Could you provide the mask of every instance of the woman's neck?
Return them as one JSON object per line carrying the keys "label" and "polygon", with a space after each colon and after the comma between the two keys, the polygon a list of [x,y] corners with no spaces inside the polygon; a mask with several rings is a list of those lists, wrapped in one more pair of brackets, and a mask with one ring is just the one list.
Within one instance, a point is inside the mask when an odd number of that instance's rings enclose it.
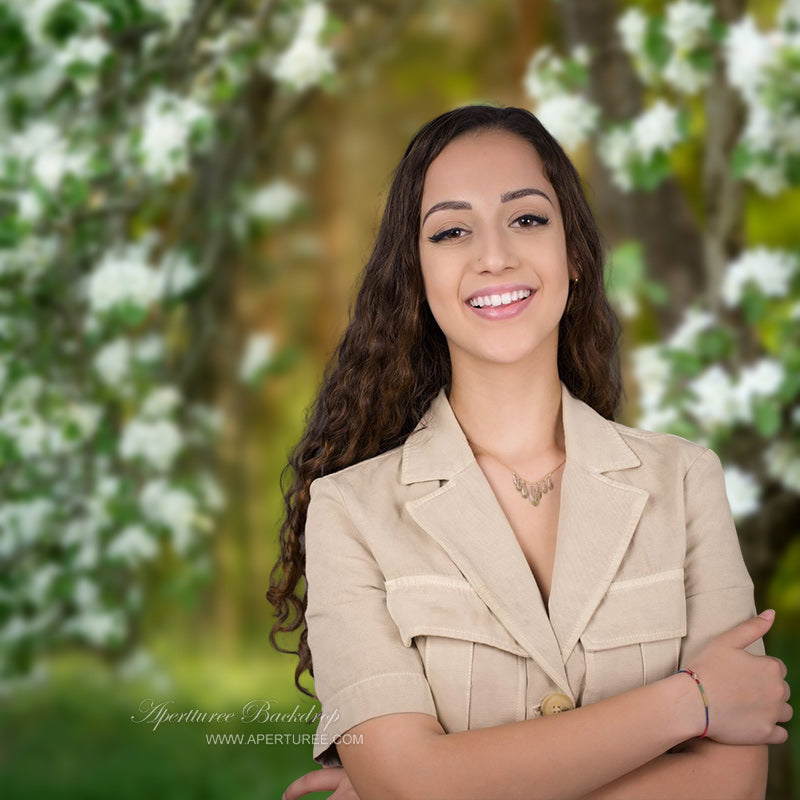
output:
{"label": "woman's neck", "polygon": [[565,451],[561,407],[561,386],[556,365],[549,369],[522,370],[508,365],[502,369],[493,369],[491,375],[473,370],[453,370],[449,400],[460,425],[475,452],[487,452],[521,472],[546,468],[553,461],[563,457]]}

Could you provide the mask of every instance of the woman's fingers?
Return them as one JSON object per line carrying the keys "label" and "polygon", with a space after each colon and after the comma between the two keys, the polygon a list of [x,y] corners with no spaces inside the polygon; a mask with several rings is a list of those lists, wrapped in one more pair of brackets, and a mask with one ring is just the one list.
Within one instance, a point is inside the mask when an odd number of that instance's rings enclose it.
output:
{"label": "woman's fingers", "polygon": [[765,635],[772,625],[776,614],[773,610],[768,610],[737,625],[725,633],[720,635],[718,639],[728,645],[743,649]]}
{"label": "woman's fingers", "polygon": [[311,771],[301,776],[289,785],[282,796],[282,800],[295,800],[313,792],[330,791],[335,791],[343,780],[346,780],[346,774],[344,769],[340,767],[331,767]]}

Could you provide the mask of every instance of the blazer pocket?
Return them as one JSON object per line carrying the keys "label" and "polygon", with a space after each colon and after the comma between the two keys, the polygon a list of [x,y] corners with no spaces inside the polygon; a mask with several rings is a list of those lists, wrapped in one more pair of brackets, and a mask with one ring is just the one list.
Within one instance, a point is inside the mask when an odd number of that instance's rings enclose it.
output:
{"label": "blazer pocket", "polygon": [[438,575],[422,575],[397,578],[385,581],[387,609],[395,622],[404,645],[416,647],[420,653],[436,707],[438,719],[447,733],[525,719],[526,653],[485,604],[466,580]]}
{"label": "blazer pocket", "polygon": [[678,669],[681,640],[686,634],[686,607],[683,568],[613,582],[587,625],[581,638],[586,658],[586,675],[583,704],[594,702],[666,677]]}

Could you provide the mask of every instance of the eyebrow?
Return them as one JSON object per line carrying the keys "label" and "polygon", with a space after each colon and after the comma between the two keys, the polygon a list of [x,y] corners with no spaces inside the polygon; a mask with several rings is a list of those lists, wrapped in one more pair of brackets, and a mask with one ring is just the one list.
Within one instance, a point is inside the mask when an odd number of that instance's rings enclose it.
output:
{"label": "eyebrow", "polygon": [[[541,190],[528,187],[507,192],[501,195],[500,202],[504,203],[519,199],[528,196],[543,196],[552,206],[553,203],[549,196]],[[471,204],[465,201],[443,201],[433,205],[426,213],[423,219],[423,224],[431,214],[443,210],[469,210],[472,208]]]}

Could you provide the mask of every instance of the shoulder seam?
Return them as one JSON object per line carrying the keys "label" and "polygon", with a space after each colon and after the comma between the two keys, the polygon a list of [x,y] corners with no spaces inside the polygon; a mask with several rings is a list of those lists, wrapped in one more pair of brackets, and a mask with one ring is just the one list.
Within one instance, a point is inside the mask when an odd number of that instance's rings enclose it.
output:
{"label": "shoulder seam", "polygon": [[689,473],[694,467],[700,459],[708,453],[713,452],[709,447],[704,447],[698,455],[693,459],[691,463],[688,467],[684,476],[684,480],[688,475]]}

